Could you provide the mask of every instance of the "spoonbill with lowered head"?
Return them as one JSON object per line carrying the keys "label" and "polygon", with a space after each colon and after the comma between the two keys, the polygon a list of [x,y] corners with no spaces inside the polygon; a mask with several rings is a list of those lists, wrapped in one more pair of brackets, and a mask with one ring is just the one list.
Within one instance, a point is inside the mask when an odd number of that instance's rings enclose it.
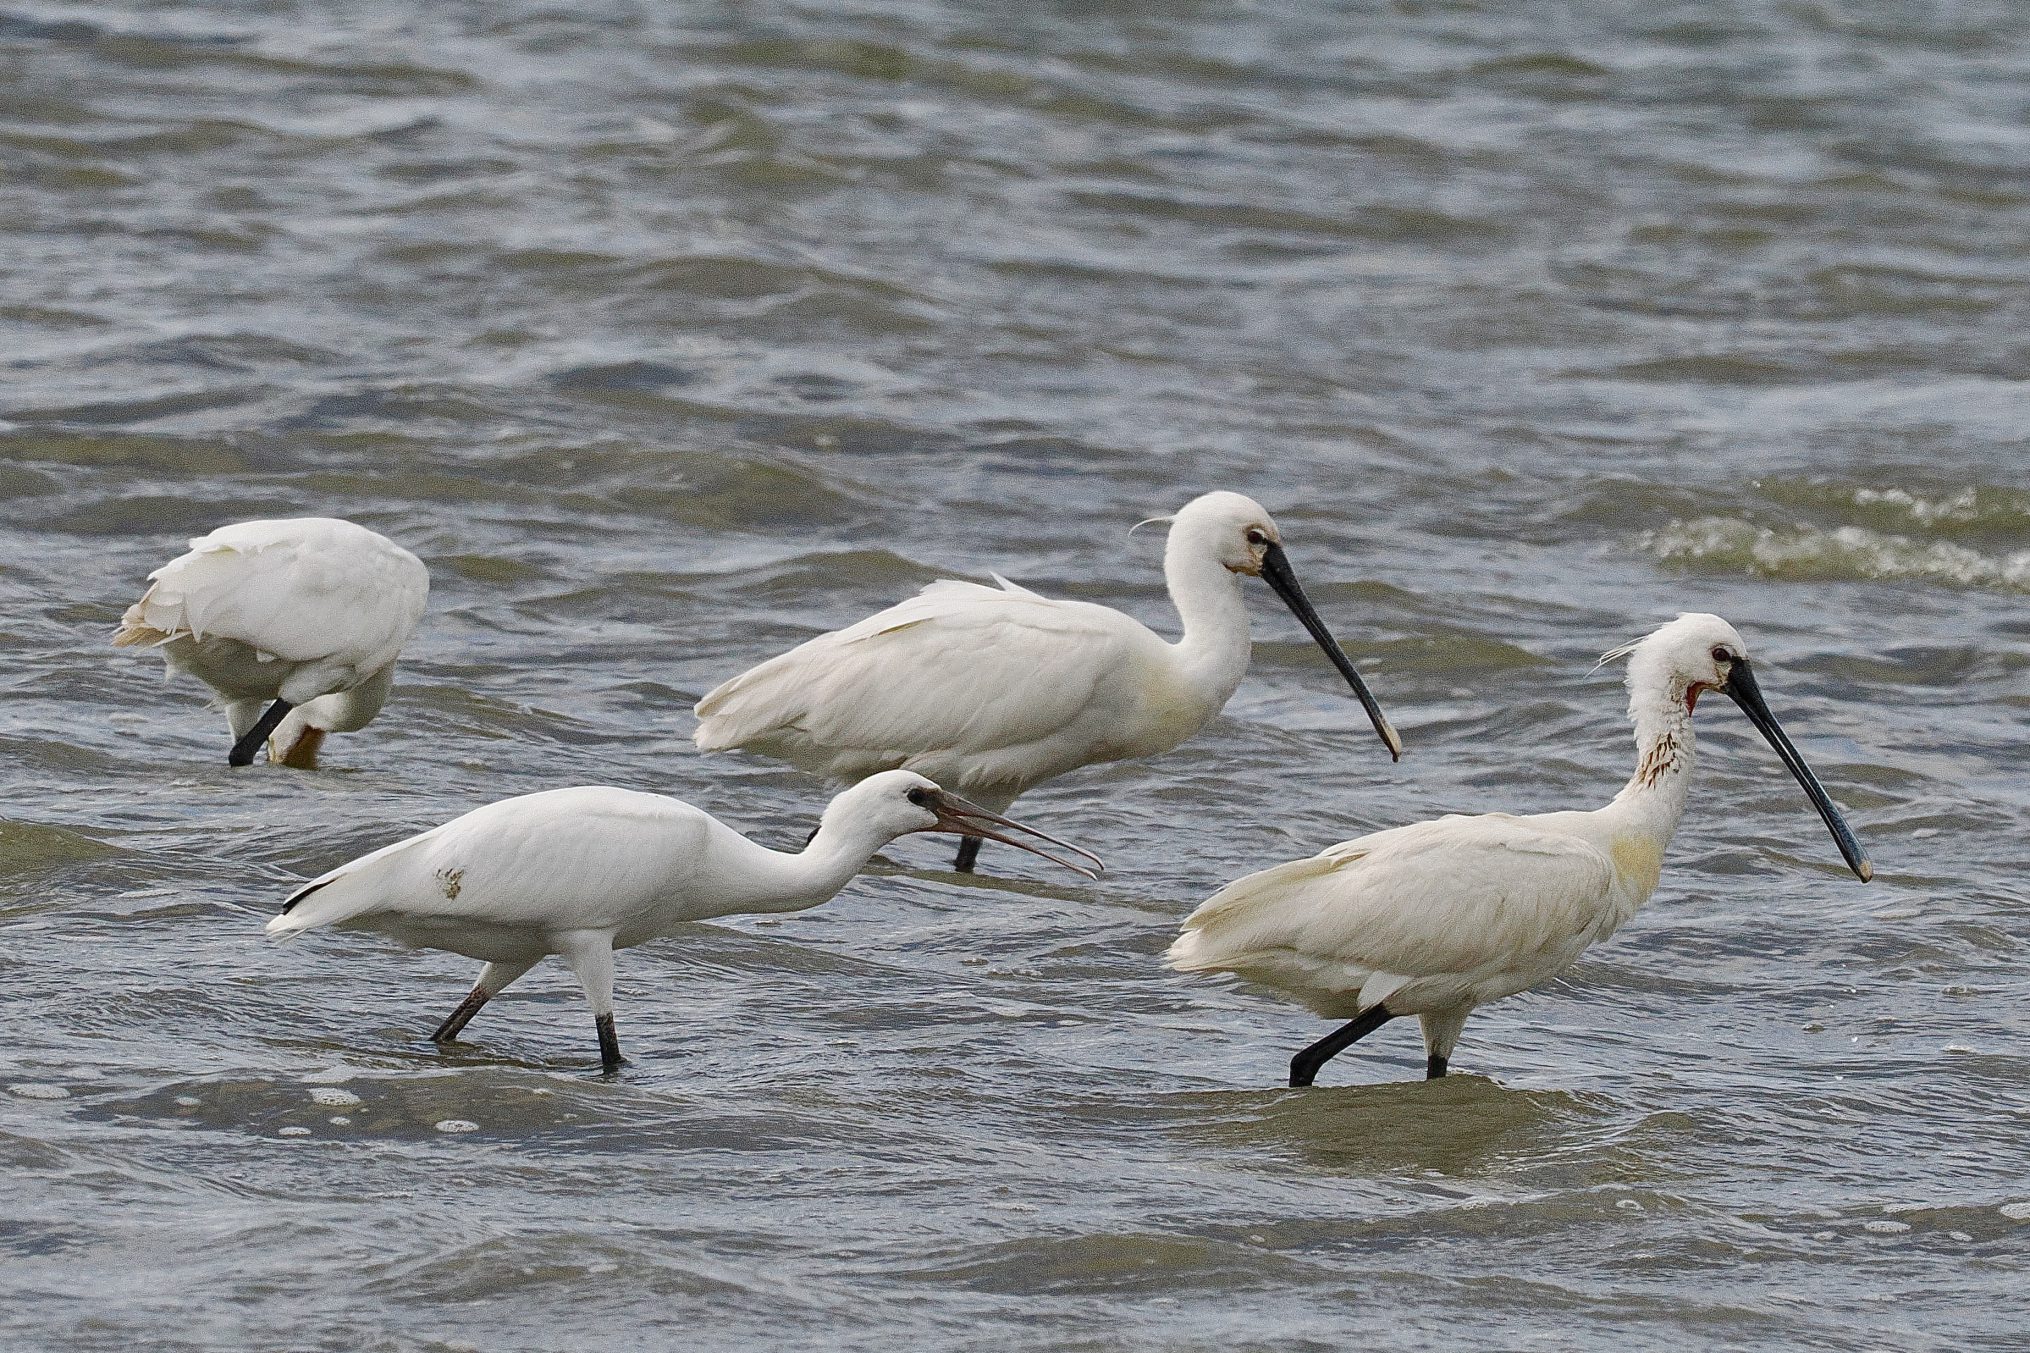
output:
{"label": "spoonbill with lowered head", "polygon": [[683,923],[740,913],[792,912],[830,900],[888,841],[911,832],[951,832],[1013,844],[1090,878],[1098,876],[1099,860],[1087,852],[947,793],[922,775],[900,770],[868,778],[832,799],[812,840],[797,854],[758,846],[705,812],[675,798],[606,786],[559,789],[501,800],[343,865],[296,890],[266,930],[283,938],[320,926],[377,931],[413,946],[456,952],[487,963],[472,991],[431,1036],[439,1043],[452,1041],[482,1006],[549,954],[562,955],[582,984],[593,1011],[604,1067],[622,1062],[613,1023],[613,952],[671,933]]}
{"label": "spoonbill with lowered head", "polygon": [[[1251,641],[1239,575],[1261,576],[1290,608],[1351,686],[1394,758],[1401,756],[1401,740],[1298,584],[1274,521],[1257,502],[1239,494],[1215,491],[1192,500],[1171,519],[1163,571],[1184,632],[1173,644],[1121,612],[1092,603],[1047,598],[997,577],[998,588],[947,579],[848,628],[818,636],[720,685],[699,701],[695,741],[702,750],[748,748],[846,783],[891,768],[913,769],[1002,811],[1034,785],[1083,765],[1160,754],[1193,736],[1222,709],[1248,667]],[[961,843],[956,868],[970,871],[981,841],[975,836]]]}
{"label": "spoonbill with lowered head", "polygon": [[188,671],[220,692],[235,741],[227,759],[232,766],[247,766],[265,740],[271,762],[311,768],[326,733],[357,731],[375,718],[389,693],[397,656],[423,614],[428,591],[428,570],[413,554],[367,528],[336,518],[253,520],[229,525],[190,542],[190,551],[151,573],[149,589],[124,614],[114,646],[147,645],[160,648],[171,671]]}
{"label": "spoonbill with lowered head", "polygon": [[1343,842],[1313,857],[1266,869],[1228,885],[1193,912],[1168,952],[1169,965],[1187,972],[1230,972],[1280,990],[1324,1016],[1350,1021],[1292,1058],[1289,1084],[1308,1086],[1325,1062],[1392,1018],[1415,1014],[1421,1020],[1429,1077],[1443,1076],[1468,1014],[1477,1006],[1527,989],[1566,970],[1587,947],[1611,934],[1650,897],[1686,802],[1694,759],[1693,710],[1702,691],[1728,694],[1772,746],[1816,806],[1850,868],[1865,883],[1873,869],[1850,828],[1766,706],[1740,635],[1717,615],[1688,613],[1603,658],[1629,657],[1627,681],[1638,752],[1635,773],[1609,806],[1591,811],[1444,817]]}

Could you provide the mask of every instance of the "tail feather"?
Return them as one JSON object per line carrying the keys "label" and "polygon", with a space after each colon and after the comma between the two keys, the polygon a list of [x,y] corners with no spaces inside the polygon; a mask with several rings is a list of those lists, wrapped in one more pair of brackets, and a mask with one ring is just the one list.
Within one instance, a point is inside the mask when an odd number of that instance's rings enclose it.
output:
{"label": "tail feather", "polygon": [[267,922],[266,932],[270,937],[285,938],[306,930],[342,922],[374,910],[385,899],[386,876],[369,867],[435,837],[438,828],[397,842],[363,856],[306,883],[286,898],[279,914]]}
{"label": "tail feather", "polygon": [[123,615],[119,627],[112,640],[113,646],[158,645],[169,641],[176,636],[173,631],[163,629],[151,622],[147,606],[153,593],[152,587],[149,593],[131,606]]}
{"label": "tail feather", "polygon": [[336,923],[372,909],[375,897],[363,889],[358,897],[349,897],[350,889],[333,889],[332,885],[344,882],[345,874],[336,874],[313,882],[286,898],[281,912],[267,923],[265,930],[270,937],[287,938],[308,930]]}
{"label": "tail feather", "polygon": [[116,647],[125,647],[139,645],[153,646],[168,642],[175,636],[146,625],[136,625],[123,628],[116,632],[111,643]]}
{"label": "tail feather", "polygon": [[336,882],[335,874],[313,882],[299,889],[285,900],[279,914],[285,917],[305,898]]}
{"label": "tail feather", "polygon": [[702,698],[696,707],[700,722],[693,735],[695,744],[703,751],[718,751],[738,747],[778,730],[799,712],[794,703],[780,698],[785,675],[790,665],[784,660],[796,656],[796,649],[726,681]]}
{"label": "tail feather", "polygon": [[336,873],[309,883],[286,898],[280,912],[267,923],[264,931],[271,937],[286,939],[338,919],[339,908],[312,906],[299,909],[305,900],[322,893],[344,876]]}

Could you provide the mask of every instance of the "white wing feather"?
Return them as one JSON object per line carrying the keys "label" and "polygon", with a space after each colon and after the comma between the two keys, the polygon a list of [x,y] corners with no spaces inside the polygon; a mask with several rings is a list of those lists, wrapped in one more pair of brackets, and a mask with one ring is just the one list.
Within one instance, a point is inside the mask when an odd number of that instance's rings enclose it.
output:
{"label": "white wing feather", "polygon": [[386,925],[470,923],[505,928],[624,930],[645,911],[669,900],[697,870],[713,833],[730,831],[703,811],[673,798],[610,787],[574,787],[505,799],[356,859],[308,883],[291,896],[266,930],[276,936],[332,924]]}
{"label": "white wing feather", "polygon": [[699,701],[696,741],[705,751],[749,746],[820,773],[848,778],[912,761],[912,756],[932,750],[975,758],[1047,739],[1090,710],[1098,684],[1120,668],[1122,653],[1148,632],[1121,613],[1093,604],[1046,598],[998,578],[999,589],[951,579],[932,583],[918,595],[846,628],[819,636],[720,685]]}
{"label": "white wing feather", "polygon": [[1230,971],[1278,986],[1325,1013],[1346,1016],[1402,990],[1415,1005],[1479,1002],[1517,991],[1564,968],[1621,915],[1601,905],[1617,885],[1614,864],[1603,851],[1568,833],[1546,830],[1521,817],[1494,814],[1440,818],[1341,843],[1316,856],[1263,870],[1229,884],[1194,911],[1167,955],[1171,966],[1185,971]]}
{"label": "white wing feather", "polygon": [[162,643],[182,636],[231,638],[287,662],[335,660],[363,675],[391,663],[421,618],[428,594],[428,572],[414,555],[368,529],[338,519],[306,518],[235,523],[190,542],[191,551],[150,574],[151,587],[125,615],[118,643]]}

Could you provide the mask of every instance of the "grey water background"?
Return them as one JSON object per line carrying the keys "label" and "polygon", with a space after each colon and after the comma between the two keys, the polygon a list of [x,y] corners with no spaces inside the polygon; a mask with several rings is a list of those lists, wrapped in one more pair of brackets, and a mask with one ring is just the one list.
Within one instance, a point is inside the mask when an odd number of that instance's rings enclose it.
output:
{"label": "grey water background", "polygon": [[[0,3],[0,1179],[0,1343],[11,1349],[1052,1348],[2030,1349],[2030,1062],[2025,1045],[2030,698],[2030,12],[2015,3],[1117,4]],[[1292,620],[1255,586],[1256,665],[1223,717],[1176,754],[1066,777],[1018,809],[1109,860],[1095,886],[990,847],[982,877],[952,876],[944,843],[912,840],[817,912],[702,927],[622,956],[618,1023],[634,1064],[607,1082],[569,975],[539,969],[442,1055],[423,1039],[472,977],[467,961],[338,935],[272,948],[259,926],[295,879],[503,794],[598,781],[676,793],[779,845],[801,838],[826,791],[780,765],[692,752],[690,704],[720,678],[939,577],[992,571],[1166,624],[1157,538],[1125,529],[1212,486],[1251,492],[1277,513],[1299,571],[1407,737],[1396,767]],[[1772,702],[1870,845],[1880,876],[1858,885],[1773,757],[1724,701],[1701,708],[1701,780],[1655,901],[1560,983],[1476,1014],[1446,1082],[1423,1084],[1414,1029],[1395,1024],[1335,1063],[1315,1092],[1277,1089],[1289,1054],[1325,1026],[1261,991],[1167,974],[1156,960],[1182,914],[1229,877],[1371,829],[1444,812],[1597,806],[1627,773],[1622,691],[1593,657],[1680,609],[1717,609],[1747,634]],[[222,521],[306,512],[352,516],[423,555],[435,590],[387,711],[313,773],[226,769],[224,720],[107,636],[149,570]]]}

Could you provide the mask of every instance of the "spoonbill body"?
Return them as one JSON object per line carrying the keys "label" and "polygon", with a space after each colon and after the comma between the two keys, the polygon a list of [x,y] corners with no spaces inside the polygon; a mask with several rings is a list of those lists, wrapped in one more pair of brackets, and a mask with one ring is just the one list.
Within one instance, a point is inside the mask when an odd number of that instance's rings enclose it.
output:
{"label": "spoonbill body", "polygon": [[[1237,493],[1215,492],[1197,497],[1172,517],[1163,571],[1184,632],[1173,644],[1118,610],[1091,603],[1047,598],[996,576],[997,587],[947,579],[848,628],[818,636],[720,685],[699,701],[695,742],[705,751],[745,747],[843,783],[896,767],[915,770],[1001,811],[1037,784],[1083,765],[1165,753],[1195,734],[1225,705],[1248,667],[1251,640],[1239,576],[1261,576],[1293,611],[1353,689],[1393,756],[1400,757],[1401,740],[1296,581],[1274,520],[1258,503]],[[958,869],[970,870],[980,842],[971,838],[960,846]]]}
{"label": "spoonbill body", "polygon": [[420,620],[428,596],[428,570],[414,555],[377,533],[340,518],[294,518],[240,522],[190,541],[190,551],[151,573],[149,589],[126,612],[113,641],[119,647],[145,645],[160,648],[171,671],[187,671],[215,689],[223,699],[234,741],[228,763],[246,766],[265,740],[271,761],[309,767],[326,733],[357,731],[371,721],[387,698],[398,653]]}
{"label": "spoonbill body", "polygon": [[1345,1025],[1294,1057],[1289,1084],[1309,1085],[1324,1062],[1393,1017],[1419,1016],[1427,1053],[1427,1076],[1442,1076],[1472,1008],[1551,979],[1631,917],[1658,885],[1663,858],[1685,807],[1694,762],[1693,709],[1701,692],[1715,689],[1729,695],[1767,739],[1818,809],[1851,869],[1865,883],[1873,870],[1852,831],[1766,706],[1740,635],[1717,615],[1688,613],[1607,657],[1628,656],[1629,708],[1637,743],[1637,769],[1621,792],[1604,809],[1528,815],[1452,815],[1343,842],[1314,857],[1275,866],[1230,883],[1189,916],[1167,955],[1170,966],[1188,972],[1228,972],[1264,984]]}
{"label": "spoonbill body", "polygon": [[789,912],[811,908],[831,898],[892,838],[915,831],[952,832],[1004,841],[1096,878],[1097,857],[943,791],[926,777],[900,770],[866,779],[832,800],[814,837],[799,854],[760,847],[698,808],[670,797],[611,787],[571,787],[504,799],[354,860],[306,884],[288,898],[266,932],[285,938],[316,927],[377,931],[411,946],[456,952],[487,964],[470,994],[432,1035],[440,1043],[452,1040],[486,1002],[550,954],[561,955],[573,969],[593,1009],[603,1063],[609,1070],[621,1061],[613,1023],[613,952],[671,933],[684,923],[739,913]]}

